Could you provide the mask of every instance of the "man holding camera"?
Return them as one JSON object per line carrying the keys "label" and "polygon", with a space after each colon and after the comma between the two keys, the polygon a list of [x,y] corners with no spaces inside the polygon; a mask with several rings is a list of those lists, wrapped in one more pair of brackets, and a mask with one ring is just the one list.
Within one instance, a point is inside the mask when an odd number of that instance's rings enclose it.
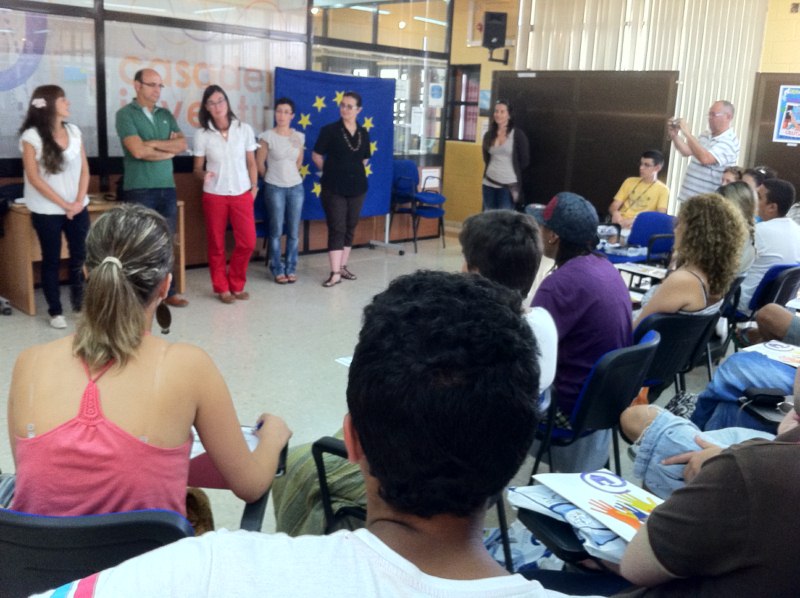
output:
{"label": "man holding camera", "polygon": [[691,158],[678,198],[680,203],[697,194],[714,192],[721,183],[722,174],[726,167],[737,165],[740,149],[740,143],[731,125],[734,114],[734,107],[729,101],[719,100],[710,107],[708,115],[709,130],[698,137],[693,136],[689,126],[683,118],[673,118],[668,123],[669,134],[676,149],[684,156]]}

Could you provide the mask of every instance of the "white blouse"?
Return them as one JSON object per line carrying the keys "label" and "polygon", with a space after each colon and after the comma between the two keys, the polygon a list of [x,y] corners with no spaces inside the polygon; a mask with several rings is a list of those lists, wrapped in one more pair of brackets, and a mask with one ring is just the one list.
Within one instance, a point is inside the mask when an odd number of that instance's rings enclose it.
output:
{"label": "white blouse", "polygon": [[[72,203],[76,201],[80,180],[82,163],[81,148],[81,133],[78,127],[69,123],[64,124],[68,137],[68,143],[67,148],[63,150],[63,168],[61,172],[53,174],[46,171],[41,163],[43,143],[38,131],[34,128],[25,129],[20,138],[19,145],[21,153],[23,149],[23,142],[29,143],[34,149],[40,177],[67,203]],[[24,197],[27,208],[34,213],[50,215],[64,215],[65,211],[51,200],[45,197],[30,183],[26,174],[24,180]],[[84,205],[89,204],[88,196],[83,198]]]}
{"label": "white blouse", "polygon": [[203,191],[215,195],[235,196],[240,195],[250,190],[252,185],[247,168],[246,152],[256,150],[258,146],[252,128],[247,124],[242,122],[237,119],[232,122],[229,128],[227,141],[212,123],[209,124],[210,129],[199,129],[194,138],[194,156],[201,156],[206,158],[206,171],[212,172],[216,175],[204,181]]}

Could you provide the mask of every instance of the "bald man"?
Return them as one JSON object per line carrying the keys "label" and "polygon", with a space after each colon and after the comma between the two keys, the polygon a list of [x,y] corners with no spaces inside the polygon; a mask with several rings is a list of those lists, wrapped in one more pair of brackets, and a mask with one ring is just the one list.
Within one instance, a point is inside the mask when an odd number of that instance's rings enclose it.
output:
{"label": "bald man", "polygon": [[713,103],[708,112],[708,120],[709,130],[697,137],[693,135],[687,122],[682,118],[671,119],[668,124],[669,134],[676,149],[685,157],[691,157],[678,198],[680,203],[697,194],[715,192],[720,185],[723,172],[727,167],[736,165],[739,157],[740,143],[731,125],[734,114],[734,106],[728,101],[720,100]]}

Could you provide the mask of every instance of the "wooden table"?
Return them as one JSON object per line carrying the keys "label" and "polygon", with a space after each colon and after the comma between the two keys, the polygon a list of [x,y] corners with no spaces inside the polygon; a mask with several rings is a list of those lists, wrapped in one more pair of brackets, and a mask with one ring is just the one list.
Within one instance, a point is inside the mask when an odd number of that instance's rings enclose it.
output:
{"label": "wooden table", "polygon": [[[0,237],[0,295],[8,299],[13,306],[30,315],[36,315],[34,288],[34,264],[41,261],[41,251],[39,241],[31,222],[31,213],[24,205],[13,204],[4,219],[5,236]],[[178,201],[178,213],[175,246],[175,274],[177,291],[183,293],[185,289],[184,206],[184,201]],[[90,195],[90,202],[87,208],[92,222],[105,212],[120,204],[115,201],[105,201],[101,196]],[[68,256],[66,241],[62,239],[62,259]]]}

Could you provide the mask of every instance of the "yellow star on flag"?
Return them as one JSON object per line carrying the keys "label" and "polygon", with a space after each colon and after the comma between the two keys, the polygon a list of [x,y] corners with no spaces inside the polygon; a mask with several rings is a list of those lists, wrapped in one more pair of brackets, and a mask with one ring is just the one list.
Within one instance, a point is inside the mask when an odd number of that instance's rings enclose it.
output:
{"label": "yellow star on flag", "polygon": [[334,102],[339,106],[343,100],[343,98],[345,91],[335,91],[335,95]]}
{"label": "yellow star on flag", "polygon": [[372,173],[371,166],[369,163],[365,165],[365,172],[367,177],[371,175]]}
{"label": "yellow star on flag", "polygon": [[317,108],[318,112],[320,112],[324,107],[325,109],[326,105],[324,101],[324,97],[316,96],[315,95],[316,99],[314,103],[313,102],[313,107]]}
{"label": "yellow star on flag", "polygon": [[319,197],[321,193],[321,184],[318,182],[314,182],[312,190],[312,193],[317,197]]}
{"label": "yellow star on flag", "polygon": [[378,149],[377,145],[377,141],[372,141],[370,144],[370,149],[372,154],[374,154]]}
{"label": "yellow star on flag", "polygon": [[368,132],[375,126],[372,121],[374,117],[365,117],[364,120],[363,126]]}
{"label": "yellow star on flag", "polygon": [[310,116],[310,114],[305,114],[301,113],[301,117],[298,123],[301,126],[305,129],[306,127],[311,125]]}
{"label": "yellow star on flag", "polygon": [[309,164],[302,164],[299,170],[299,173],[303,179],[310,174],[309,168]]}

